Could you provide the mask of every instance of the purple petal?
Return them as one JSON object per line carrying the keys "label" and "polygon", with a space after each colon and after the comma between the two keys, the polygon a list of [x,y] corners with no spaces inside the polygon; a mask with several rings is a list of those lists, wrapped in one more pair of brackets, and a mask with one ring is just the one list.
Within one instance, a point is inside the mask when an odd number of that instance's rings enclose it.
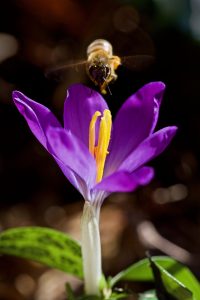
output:
{"label": "purple petal", "polygon": [[157,156],[162,152],[164,151],[167,146],[168,146],[175,134],[177,130],[177,127],[173,126],[169,127],[167,127],[160,130],[153,134],[148,138],[141,143],[126,159],[122,164],[119,169],[122,170],[132,172],[149,161]]}
{"label": "purple petal", "polygon": [[100,183],[95,186],[95,189],[102,190],[109,192],[126,192],[135,190],[139,185],[145,185],[149,183],[153,177],[154,175],[154,171],[152,168],[148,167],[144,167],[132,173],[121,171],[114,173],[111,175],[103,179]]}
{"label": "purple petal", "polygon": [[65,166],[80,176],[88,186],[92,185],[95,181],[96,173],[96,165],[95,161],[89,152],[86,146],[74,136],[71,132],[67,132],[64,128],[54,128],[50,127],[47,131],[48,145],[49,152],[53,155]]}
{"label": "purple petal", "polygon": [[77,137],[88,147],[89,139],[89,125],[93,115],[96,111],[100,111],[101,113],[106,109],[108,109],[107,105],[102,96],[98,93],[92,89],[88,88],[81,84],[75,84],[68,89],[67,96],[64,107],[64,127],[69,130]]}
{"label": "purple petal", "polygon": [[22,93],[18,91],[14,91],[12,95],[13,96],[13,100],[19,111],[22,114],[26,120],[31,130],[36,137],[45,148],[47,148],[46,131],[47,127],[49,126],[56,127],[60,127],[61,125],[49,109],[44,106],[43,105],[36,102],[27,97]]}
{"label": "purple petal", "polygon": [[152,127],[150,133],[150,134],[154,132],[155,127],[156,127],[159,115],[160,106],[162,101],[163,96],[165,89],[165,84],[161,82],[156,82],[160,84],[160,93],[158,90],[158,92],[154,98],[154,102],[153,119]]}
{"label": "purple petal", "polygon": [[[45,148],[49,151],[47,143],[46,131],[49,126],[55,127],[59,127],[61,126],[55,117],[48,108],[30,99],[20,92],[14,90],[13,95],[13,100],[19,111],[25,118],[31,130],[36,137]],[[79,183],[77,180],[77,175],[69,169],[61,162],[54,157],[62,170],[64,174],[73,185],[80,191]]]}
{"label": "purple petal", "polygon": [[154,128],[156,124],[158,116],[159,107],[165,87],[165,85],[161,82],[154,82],[147,84],[138,91],[135,94],[128,98],[119,111],[113,124],[112,140],[109,148],[111,153],[108,156],[106,164],[108,168],[115,166],[116,169],[126,157],[146,138],[147,138]]}

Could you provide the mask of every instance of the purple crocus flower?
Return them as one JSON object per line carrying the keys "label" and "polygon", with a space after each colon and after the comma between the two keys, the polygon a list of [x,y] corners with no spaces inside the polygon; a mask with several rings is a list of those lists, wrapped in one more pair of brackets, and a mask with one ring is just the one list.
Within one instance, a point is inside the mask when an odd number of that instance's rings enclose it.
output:
{"label": "purple crocus flower", "polygon": [[104,199],[112,192],[126,192],[131,191],[142,185],[148,184],[154,175],[153,169],[144,165],[159,154],[167,147],[177,130],[176,126],[166,127],[154,133],[158,117],[159,109],[165,86],[160,82],[154,82],[146,85],[127,99],[119,111],[112,125],[111,114],[106,103],[100,94],[80,84],[75,84],[69,88],[64,107],[64,128],[48,108],[30,99],[20,92],[13,91],[13,99],[19,111],[25,118],[32,132],[54,158],[66,177],[80,192],[86,201],[84,207],[82,221],[82,248],[85,288],[86,294],[99,294],[99,282],[101,278],[101,248],[99,230],[99,209]]}
{"label": "purple crocus flower", "polygon": [[[154,82],[147,84],[134,94],[128,98],[119,111],[113,123],[110,141],[103,169],[103,174],[97,182],[97,164],[89,148],[89,129],[92,118],[97,111],[103,116],[105,110],[109,110],[107,104],[100,94],[80,84],[75,84],[68,89],[64,107],[64,129],[49,109],[25,96],[25,95],[18,91],[13,91],[13,99],[19,111],[25,118],[31,130],[40,142],[49,152],[52,155],[67,178],[79,191],[87,201],[92,202],[96,201],[102,202],[106,196],[112,192],[126,192],[134,190],[140,185],[148,184],[153,177],[154,173],[152,168],[143,166],[149,161],[161,153],[167,146],[176,132],[177,128],[173,126],[164,128],[154,133],[154,130],[157,122],[160,104],[165,87],[162,82]],[[97,144],[100,121],[97,115],[95,131],[95,142]]]}

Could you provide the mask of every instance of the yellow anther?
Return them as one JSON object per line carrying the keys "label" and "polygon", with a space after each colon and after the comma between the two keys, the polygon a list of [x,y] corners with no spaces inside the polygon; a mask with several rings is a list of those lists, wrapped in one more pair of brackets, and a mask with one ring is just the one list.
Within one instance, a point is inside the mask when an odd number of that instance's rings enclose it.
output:
{"label": "yellow anther", "polygon": [[96,111],[93,116],[90,123],[89,130],[89,150],[92,155],[95,156],[95,128],[96,122],[99,116],[101,116],[101,113],[98,111]]}
{"label": "yellow anther", "polygon": [[[109,145],[111,135],[112,123],[112,118],[110,110],[106,109],[105,111],[104,109],[104,114],[107,128],[106,129],[106,134],[107,140],[106,139],[107,146],[107,150]],[[107,153],[109,153],[108,150]]]}
{"label": "yellow anther", "polygon": [[109,152],[108,153],[108,148],[110,140],[112,124],[112,119],[110,111],[107,109],[105,109],[103,115],[101,118],[100,127],[99,125],[98,143],[96,147],[95,144],[95,126],[97,119],[101,114],[98,111],[94,114],[90,123],[89,136],[89,150],[90,152],[94,157],[96,161],[97,170],[96,181],[98,182],[102,180],[105,163],[106,157]]}

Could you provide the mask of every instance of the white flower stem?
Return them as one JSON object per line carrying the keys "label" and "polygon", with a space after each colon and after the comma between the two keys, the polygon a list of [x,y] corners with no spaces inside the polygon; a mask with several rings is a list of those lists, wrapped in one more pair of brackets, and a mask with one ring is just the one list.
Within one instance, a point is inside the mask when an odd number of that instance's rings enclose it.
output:
{"label": "white flower stem", "polygon": [[99,295],[100,293],[99,289],[99,285],[102,273],[101,260],[101,246],[99,228],[99,208],[98,208],[90,203],[85,202],[82,219],[82,250],[83,262],[84,276],[85,290],[86,294],[95,295]]}

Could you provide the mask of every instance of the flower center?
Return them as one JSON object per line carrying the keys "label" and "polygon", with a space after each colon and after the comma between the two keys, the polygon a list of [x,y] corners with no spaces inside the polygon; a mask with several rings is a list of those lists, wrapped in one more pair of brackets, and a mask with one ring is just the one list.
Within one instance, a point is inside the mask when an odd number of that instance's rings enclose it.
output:
{"label": "flower center", "polygon": [[109,152],[108,153],[108,148],[110,140],[112,124],[112,118],[110,110],[106,109],[105,109],[101,118],[98,135],[98,141],[96,141],[96,136],[95,132],[97,119],[101,116],[101,113],[98,111],[95,112],[91,120],[89,128],[89,150],[93,157],[95,158],[96,162],[97,169],[96,182],[100,182],[102,180],[105,163],[106,157]]}

